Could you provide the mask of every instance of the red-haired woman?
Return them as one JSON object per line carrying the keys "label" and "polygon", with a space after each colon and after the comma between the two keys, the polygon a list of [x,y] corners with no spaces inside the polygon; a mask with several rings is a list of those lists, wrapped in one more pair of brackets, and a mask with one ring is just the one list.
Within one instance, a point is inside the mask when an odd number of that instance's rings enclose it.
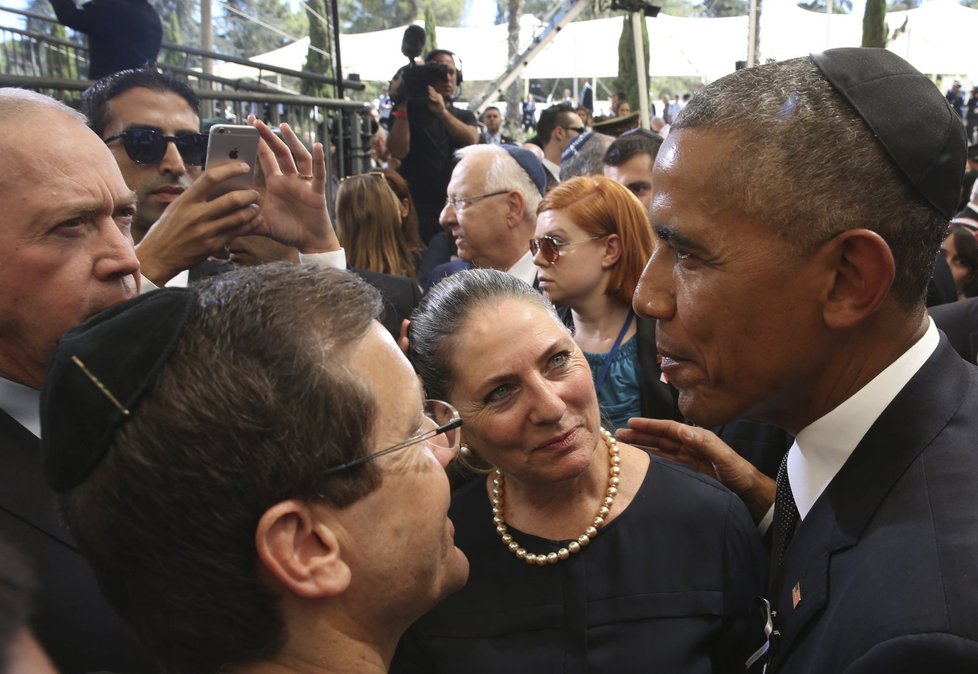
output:
{"label": "red-haired woman", "polygon": [[599,176],[586,176],[563,182],[549,192],[539,206],[535,239],[531,243],[541,289],[553,303],[567,312],[567,322],[591,367],[603,420],[608,428],[624,428],[630,416],[679,419],[669,386],[660,381],[660,372],[655,360],[655,322],[637,319],[631,308],[632,297],[639,278],[653,248],[652,233],[644,207],[629,190],[613,180]]}

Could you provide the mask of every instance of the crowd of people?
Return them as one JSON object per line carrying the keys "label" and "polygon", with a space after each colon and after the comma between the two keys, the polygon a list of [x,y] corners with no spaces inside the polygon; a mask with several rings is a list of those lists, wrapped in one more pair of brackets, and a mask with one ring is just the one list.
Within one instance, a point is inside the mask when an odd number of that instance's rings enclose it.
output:
{"label": "crowd of people", "polygon": [[[254,185],[212,198],[214,187],[251,169],[240,161],[207,168],[197,97],[187,85],[147,67],[107,75],[85,93],[81,112],[29,90],[0,89],[0,201],[5,206],[0,292],[0,671],[242,673],[325,672],[758,672],[796,674],[978,671],[978,276],[978,186],[963,196],[969,136],[949,97],[901,58],[885,50],[852,48],[740,70],[662,114],[669,132],[606,127],[567,101],[533,113],[534,143],[516,145],[493,107],[477,118],[453,104],[462,69],[450,50],[428,53],[424,78],[403,69],[394,80],[387,147],[396,165],[346,177],[329,205],[325,151],[251,117],[260,142]],[[614,119],[632,117],[619,97]]]}

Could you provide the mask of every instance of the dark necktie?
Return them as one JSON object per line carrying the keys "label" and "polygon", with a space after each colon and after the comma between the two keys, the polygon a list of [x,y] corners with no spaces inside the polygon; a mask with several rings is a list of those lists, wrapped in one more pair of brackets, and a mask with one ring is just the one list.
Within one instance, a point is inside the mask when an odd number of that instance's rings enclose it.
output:
{"label": "dark necktie", "polygon": [[776,480],[776,493],[773,526],[774,526],[773,539],[774,569],[780,568],[786,550],[799,520],[799,513],[793,497],[787,472],[787,464],[788,454],[786,453],[779,467]]}

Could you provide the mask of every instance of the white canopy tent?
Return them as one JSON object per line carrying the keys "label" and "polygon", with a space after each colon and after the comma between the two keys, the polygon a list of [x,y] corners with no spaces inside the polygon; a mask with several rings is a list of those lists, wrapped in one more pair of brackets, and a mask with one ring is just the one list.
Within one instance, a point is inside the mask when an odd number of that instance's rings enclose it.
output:
{"label": "white canopy tent", "polygon": [[[654,76],[688,76],[710,81],[733,71],[736,61],[746,60],[748,27],[747,16],[715,19],[677,17],[661,14],[656,19],[646,19],[650,36],[649,75]],[[917,9],[887,13],[886,22],[892,31],[906,24],[906,29],[888,47],[927,74],[969,75],[972,71],[974,59],[969,38],[978,33],[978,10],[966,9],[952,0],[933,0]],[[830,15],[799,9],[792,0],[766,0],[761,17],[761,58],[780,60],[840,46],[858,46],[861,38],[862,15]],[[568,25],[524,71],[524,78],[617,77],[618,61],[617,47],[622,25],[622,17],[576,22]],[[438,44],[457,52],[461,58],[466,81],[491,81],[507,67],[507,30],[504,24],[480,28],[437,28]],[[399,50],[404,27],[376,32],[340,35],[344,74],[356,73],[366,81],[387,81],[406,60]],[[300,70],[303,66],[310,41],[306,38],[251,59],[256,62]],[[255,69],[235,64],[216,65],[215,74],[232,79],[254,77]],[[541,26],[539,20],[529,14],[521,18],[521,49],[528,45]]]}

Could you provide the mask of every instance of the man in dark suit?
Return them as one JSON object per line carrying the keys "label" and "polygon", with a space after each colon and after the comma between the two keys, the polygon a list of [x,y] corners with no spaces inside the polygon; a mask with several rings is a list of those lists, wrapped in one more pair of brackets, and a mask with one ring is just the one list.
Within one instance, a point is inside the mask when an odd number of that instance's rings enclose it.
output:
{"label": "man in dark suit", "polygon": [[[956,207],[967,146],[960,120],[930,81],[893,53],[879,49],[841,49],[739,71],[709,85],[677,118],[655,162],[652,222],[657,241],[634,298],[637,312],[657,319],[657,344],[663,371],[678,389],[680,410],[695,422],[709,426],[740,417],[778,425],[797,437],[778,473],[769,603],[773,611],[773,646],[757,660],[770,673],[978,672],[978,465],[978,369],[958,357],[927,316],[924,301],[937,250]],[[712,461],[716,475],[746,498],[771,504],[770,480],[744,478],[735,461]],[[701,429],[688,429],[677,439],[695,441]]]}
{"label": "man in dark suit", "polygon": [[83,117],[46,97],[18,90],[0,89],[0,119],[4,128],[0,138],[0,192],[4,215],[0,236],[4,258],[0,274],[0,418],[0,535],[27,557],[40,582],[32,628],[62,673],[108,670],[140,673],[152,671],[136,640],[99,595],[95,581],[58,516],[53,493],[46,485],[41,471],[37,393],[60,334],[109,307],[138,293],[139,269],[129,227],[136,204],[107,147],[86,128]]}
{"label": "man in dark suit", "polygon": [[[104,142],[87,128],[85,117],[47,97],[16,89],[0,89],[0,200],[5,215],[0,228],[0,247],[5,253],[0,270],[0,482],[0,534],[27,556],[38,576],[40,587],[32,628],[60,670],[67,673],[106,670],[140,673],[152,670],[135,639],[99,596],[93,577],[57,513],[54,496],[42,478],[39,452],[38,393],[57,341],[64,332],[137,293],[141,289],[140,264],[131,234],[137,199]],[[332,231],[325,205],[325,167],[321,147],[299,158],[300,167],[315,174],[313,181],[297,176],[285,143],[263,127],[263,142],[271,143],[264,163],[277,180],[290,183],[287,191],[307,196],[298,215],[266,214],[267,225],[314,239]]]}
{"label": "man in dark suit", "polygon": [[972,364],[978,362],[978,298],[970,298],[965,300],[958,301],[931,307],[928,310],[937,327],[945,333],[952,347],[965,359]]}

